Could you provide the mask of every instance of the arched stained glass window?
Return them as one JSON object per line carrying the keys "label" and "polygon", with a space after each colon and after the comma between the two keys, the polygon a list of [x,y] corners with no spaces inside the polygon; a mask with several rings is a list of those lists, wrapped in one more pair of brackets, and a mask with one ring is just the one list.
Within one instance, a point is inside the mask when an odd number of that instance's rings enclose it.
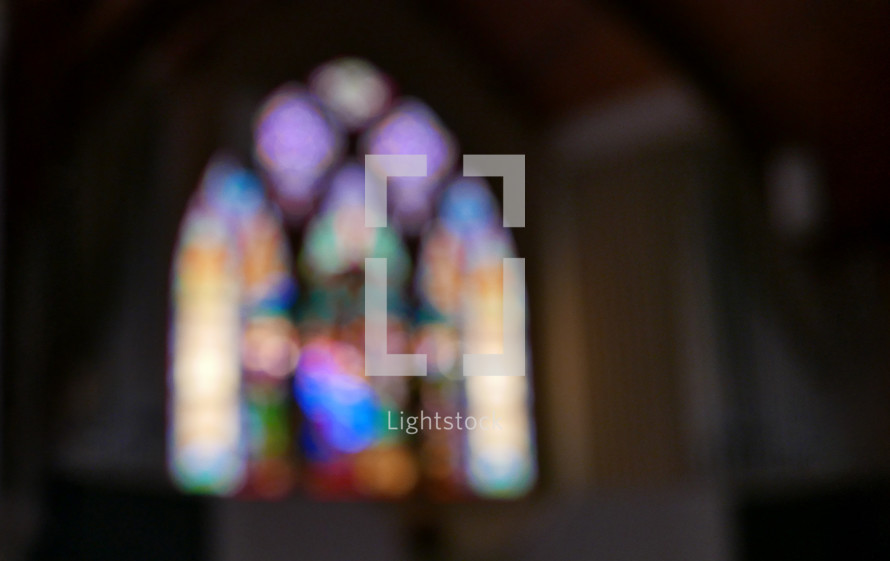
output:
{"label": "arched stained glass window", "polygon": [[[254,123],[255,173],[221,155],[212,160],[184,216],[174,260],[172,286],[169,458],[174,479],[184,490],[278,498],[299,487],[315,496],[399,498],[416,492],[443,499],[473,496],[506,498],[524,495],[537,480],[530,372],[522,372],[530,361],[507,364],[510,376],[463,377],[463,353],[502,353],[506,334],[526,333],[525,321],[503,325],[505,306],[524,312],[524,296],[505,301],[504,294],[524,294],[524,283],[502,266],[503,259],[517,255],[511,236],[502,224],[499,204],[484,180],[460,176],[457,141],[431,109],[417,99],[397,99],[391,80],[363,59],[338,59],[312,72],[307,87],[292,82],[273,91],[258,110]],[[426,354],[427,377],[364,376],[364,262],[369,257],[387,258],[388,352]],[[365,154],[426,154],[427,177],[388,179],[387,228],[365,228]]]}
{"label": "arched stained glass window", "polygon": [[171,468],[175,478],[185,489],[226,494],[237,492],[273,497],[290,490],[296,472],[291,434],[289,379],[298,358],[297,332],[290,317],[296,294],[289,248],[277,210],[268,203],[255,176],[228,157],[216,157],[208,166],[183,220],[173,271],[173,323],[171,331]]}
{"label": "arched stained glass window", "polygon": [[185,489],[225,494],[236,490],[243,484],[246,468],[240,427],[239,302],[240,298],[235,245],[222,218],[200,201],[195,201],[185,216],[173,268],[173,327],[171,335],[171,428],[169,436],[171,470],[177,482]]}
{"label": "arched stained glass window", "polygon": [[[430,358],[433,382],[421,387],[422,406],[434,410],[443,409],[442,415],[454,415],[456,407],[461,407],[467,416],[478,418],[490,416],[499,420],[497,430],[468,430],[466,442],[459,445],[453,441],[454,433],[433,434],[426,442],[426,452],[436,458],[448,457],[448,463],[460,466],[447,477],[460,477],[474,493],[487,496],[515,496],[528,490],[535,482],[534,439],[530,408],[531,397],[528,377],[496,376],[461,378],[459,357],[463,353],[502,353],[505,329],[521,329],[525,337],[526,325],[503,325],[503,306],[524,306],[524,302],[504,300],[504,283],[516,283],[518,279],[504,277],[503,258],[516,256],[509,232],[502,228],[498,204],[483,180],[460,178],[449,184],[442,195],[436,219],[432,222],[421,248],[417,279],[422,321],[418,327],[422,348]],[[525,365],[507,365],[514,373]]]}

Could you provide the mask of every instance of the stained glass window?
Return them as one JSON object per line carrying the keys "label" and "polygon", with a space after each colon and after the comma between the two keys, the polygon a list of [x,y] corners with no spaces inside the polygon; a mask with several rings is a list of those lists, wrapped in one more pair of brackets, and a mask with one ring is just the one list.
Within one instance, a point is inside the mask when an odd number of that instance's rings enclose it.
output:
{"label": "stained glass window", "polygon": [[[186,491],[280,498],[299,488],[318,498],[395,498],[417,493],[440,499],[521,496],[533,487],[537,477],[529,359],[506,363],[508,376],[464,377],[462,367],[464,353],[503,353],[507,337],[526,337],[524,279],[502,263],[517,253],[509,231],[502,226],[500,206],[484,179],[464,178],[457,168],[459,144],[432,109],[416,99],[396,97],[392,80],[364,60],[349,58],[327,62],[310,74],[307,87],[293,82],[274,90],[258,109],[254,125],[254,171],[223,155],[211,160],[183,218],[172,270],[169,463],[175,481]],[[365,258],[387,259],[387,352],[426,354],[427,377],[366,376],[364,370]],[[365,228],[365,170],[361,162],[367,154],[426,155],[428,175],[388,179],[387,228]],[[368,173],[384,180],[383,171],[371,167]]]}

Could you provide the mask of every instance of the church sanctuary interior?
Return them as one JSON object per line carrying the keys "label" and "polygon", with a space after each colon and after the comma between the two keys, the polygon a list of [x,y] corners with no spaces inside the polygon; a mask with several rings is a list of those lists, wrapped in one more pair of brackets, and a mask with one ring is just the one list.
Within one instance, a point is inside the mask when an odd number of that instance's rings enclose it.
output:
{"label": "church sanctuary interior", "polygon": [[714,0],[376,0],[0,0],[0,225],[0,561],[789,561],[890,560],[890,4],[884,1]]}

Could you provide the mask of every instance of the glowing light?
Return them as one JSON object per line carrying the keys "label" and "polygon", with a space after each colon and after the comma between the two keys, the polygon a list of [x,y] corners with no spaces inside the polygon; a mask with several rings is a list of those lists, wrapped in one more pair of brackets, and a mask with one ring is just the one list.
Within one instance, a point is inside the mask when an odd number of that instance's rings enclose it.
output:
{"label": "glowing light", "polygon": [[356,130],[364,127],[384,112],[391,102],[392,92],[387,79],[379,70],[365,60],[354,58],[342,58],[325,64],[316,70],[310,78],[309,82],[312,90],[338,119],[349,129]]}
{"label": "glowing light", "polygon": [[[530,378],[527,372],[525,377],[499,376],[471,377],[466,379],[467,415],[493,414],[502,420],[502,431],[473,431],[468,438],[468,468],[471,487],[480,495],[506,497],[522,495],[530,489],[536,477],[533,431],[531,420],[531,397]],[[520,281],[505,274],[500,259],[494,259],[490,266],[476,265],[471,271],[466,285],[464,347],[468,353],[503,353],[504,331],[519,330],[519,336],[525,336],[526,325],[502,325],[503,306],[523,306],[521,301],[503,301],[504,285]],[[512,357],[505,367],[513,373],[526,367],[521,357]]]}
{"label": "glowing light", "polygon": [[294,327],[286,317],[297,287],[289,275],[290,255],[278,215],[270,209],[258,180],[231,158],[219,155],[211,160],[183,223],[174,269],[174,308],[172,332],[171,427],[171,467],[178,482],[188,490],[232,495],[236,491],[275,497],[288,490],[293,478],[291,451],[288,446],[287,383],[279,381],[293,371],[298,351]]}
{"label": "glowing light", "polygon": [[173,323],[171,342],[172,360],[170,381],[171,406],[170,467],[176,482],[186,490],[230,495],[239,489],[245,477],[246,465],[240,427],[240,366],[238,348],[239,315],[240,311],[237,261],[224,219],[206,207],[196,204],[189,209],[182,226],[179,245],[174,260]]}
{"label": "glowing light", "polygon": [[[388,195],[394,219],[409,233],[416,233],[430,215],[435,190],[439,183],[453,168],[456,156],[456,144],[450,134],[431,110],[419,101],[410,100],[404,102],[388,114],[385,118],[366,133],[362,143],[363,151],[367,154],[427,155],[427,177],[412,177],[390,178],[388,182]],[[382,170],[375,170],[381,177],[385,175]]]}
{"label": "glowing light", "polygon": [[[525,338],[526,325],[502,325],[504,306],[524,306],[522,298],[504,302],[504,286],[515,286],[519,279],[504,275],[503,258],[516,256],[510,234],[501,227],[497,202],[483,181],[476,179],[456,179],[444,190],[438,210],[438,219],[424,235],[415,283],[423,304],[418,349],[428,352],[437,384],[427,383],[420,390],[424,409],[437,411],[442,415],[453,414],[462,400],[466,406],[465,415],[479,417],[493,414],[502,420],[503,429],[496,431],[469,431],[463,444],[452,435],[431,433],[424,436],[423,451],[427,476],[438,484],[435,491],[446,496],[463,484],[476,495],[506,498],[522,495],[532,487],[536,478],[534,434],[531,412],[532,395],[529,377],[460,377],[449,337],[452,333],[459,337],[461,353],[502,354],[505,332]],[[505,367],[513,373],[527,367],[519,359]]]}
{"label": "glowing light", "polygon": [[342,131],[324,112],[311,95],[295,85],[285,85],[272,94],[261,110],[256,120],[254,133],[256,157],[266,173],[278,197],[278,202],[288,217],[297,220],[302,219],[308,211],[320,187],[320,179],[343,153],[345,142]]}
{"label": "glowing light", "polygon": [[[503,429],[498,431],[474,431],[468,437],[467,465],[472,489],[482,496],[510,497],[522,495],[530,489],[536,479],[536,469],[531,411],[531,377],[527,371],[524,377],[500,376],[466,378],[467,415],[493,414],[502,419]],[[515,256],[512,241],[504,230],[494,228],[477,236],[466,253],[463,311],[463,337],[465,352],[485,354],[502,353],[505,330],[519,330],[519,336],[525,337],[526,325],[503,325],[503,306],[524,306],[523,300],[504,301],[504,287],[510,283],[515,287],[511,292],[522,294],[516,286],[521,280],[504,274],[503,258]],[[514,357],[515,362],[505,365],[512,373],[526,367],[521,357]]]}

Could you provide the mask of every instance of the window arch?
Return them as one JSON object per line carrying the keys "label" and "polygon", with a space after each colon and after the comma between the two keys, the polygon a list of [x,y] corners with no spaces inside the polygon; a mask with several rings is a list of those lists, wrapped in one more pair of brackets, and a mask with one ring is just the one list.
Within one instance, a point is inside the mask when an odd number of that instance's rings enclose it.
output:
{"label": "window arch", "polygon": [[[199,492],[279,497],[299,487],[316,496],[396,498],[418,492],[445,499],[467,496],[516,497],[530,490],[537,478],[530,372],[522,376],[464,378],[460,372],[462,353],[501,353],[504,329],[527,329],[502,325],[503,306],[525,306],[524,301],[503,301],[504,274],[502,259],[516,254],[511,235],[501,225],[499,205],[483,179],[462,177],[456,167],[459,151],[457,141],[429,106],[414,98],[397,98],[392,81],[364,60],[349,58],[328,62],[311,73],[307,86],[289,82],[268,95],[255,117],[253,171],[224,154],[212,158],[184,216],[173,261],[169,388],[169,464],[175,481],[184,489]],[[426,353],[429,376],[422,378],[364,376],[364,259],[387,257],[389,353]],[[427,177],[388,179],[388,228],[364,228],[364,169],[360,162],[365,154],[425,154],[428,166]]]}

